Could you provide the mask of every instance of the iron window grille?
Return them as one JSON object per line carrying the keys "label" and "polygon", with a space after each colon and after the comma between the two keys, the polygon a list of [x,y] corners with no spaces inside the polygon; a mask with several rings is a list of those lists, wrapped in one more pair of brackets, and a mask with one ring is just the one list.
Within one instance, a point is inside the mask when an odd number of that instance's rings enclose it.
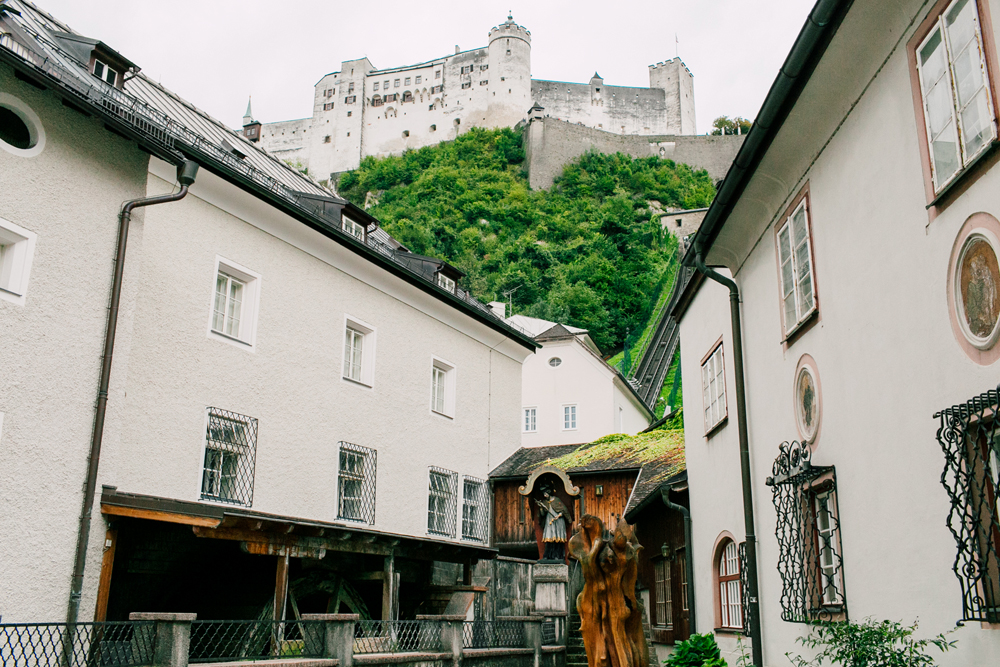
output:
{"label": "iron window grille", "polygon": [[951,502],[946,523],[957,543],[957,554],[952,568],[959,580],[962,593],[962,621],[1000,622],[1000,493],[1000,450],[998,421],[995,417],[1000,403],[1000,387],[933,415],[939,420],[937,438],[946,460],[940,479]]}
{"label": "iron window grille", "polygon": [[485,480],[467,476],[463,476],[462,539],[486,543],[489,537],[489,522],[490,512],[489,491]]}
{"label": "iron window grille", "polygon": [[664,558],[654,561],[654,585],[655,589],[654,626],[672,629],[673,611],[671,571],[671,563]]}
{"label": "iron window grille", "polygon": [[428,529],[428,533],[454,537],[456,525],[456,505],[458,474],[454,472],[432,466],[429,470]]}
{"label": "iron window grille", "polygon": [[782,443],[772,469],[772,476],[765,482],[772,488],[773,500],[777,515],[775,531],[779,547],[778,570],[782,580],[781,615],[784,621],[807,623],[818,620],[847,620],[847,608],[844,590],[843,565],[836,495],[836,476],[834,466],[812,466],[810,448],[796,441]]}
{"label": "iron window grille", "polygon": [[371,525],[375,524],[377,452],[373,449],[342,441],[339,445],[338,500],[338,519],[362,522]]}
{"label": "iron window grille", "polygon": [[201,499],[236,505],[252,506],[258,419],[220,409],[209,407],[201,495]]}

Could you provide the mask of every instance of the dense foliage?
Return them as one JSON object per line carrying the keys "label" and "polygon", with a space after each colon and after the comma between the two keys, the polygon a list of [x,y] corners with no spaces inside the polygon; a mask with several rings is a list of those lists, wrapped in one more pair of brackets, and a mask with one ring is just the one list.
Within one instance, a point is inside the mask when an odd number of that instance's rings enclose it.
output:
{"label": "dense foliage", "polygon": [[717,118],[712,122],[713,129],[711,135],[734,135],[739,134],[744,135],[748,133],[754,123],[750,120],[737,116],[731,119],[725,115]]}
{"label": "dense foliage", "polygon": [[549,191],[531,191],[522,167],[524,156],[520,134],[510,129],[490,130],[473,129],[452,141],[387,158],[365,158],[358,169],[341,177],[337,191],[359,206],[370,204],[369,212],[381,220],[385,229],[413,252],[443,258],[467,273],[464,284],[483,301],[511,301],[514,312],[587,328],[598,345],[609,352],[621,346],[627,331],[641,331],[658,293],[671,277],[676,240],[663,231],[648,202],[658,202],[661,207],[696,208],[708,206],[715,192],[708,173],[654,157],[636,159],[623,155],[587,154],[570,164]]}
{"label": "dense foliage", "polygon": [[694,634],[687,640],[681,641],[676,643],[674,650],[663,664],[667,667],[726,667],[726,662],[721,656],[721,652],[712,633]]}
{"label": "dense foliage", "polygon": [[915,639],[913,635],[918,627],[916,622],[908,627],[897,621],[866,618],[859,623],[849,622],[820,622],[815,624],[811,635],[797,639],[805,647],[818,650],[811,660],[785,653],[795,667],[808,667],[829,664],[847,667],[928,667],[936,663],[927,651],[933,647],[942,652],[955,647],[957,640],[948,640],[944,633],[932,638]]}

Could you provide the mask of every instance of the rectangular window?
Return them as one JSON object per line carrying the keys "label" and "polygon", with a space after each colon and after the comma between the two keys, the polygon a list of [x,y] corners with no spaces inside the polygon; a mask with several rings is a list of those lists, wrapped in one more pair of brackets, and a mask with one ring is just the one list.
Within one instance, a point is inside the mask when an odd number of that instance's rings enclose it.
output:
{"label": "rectangular window", "polygon": [[373,328],[360,322],[354,318],[347,316],[346,318],[343,363],[343,378],[371,387],[373,386],[375,343],[375,332]]}
{"label": "rectangular window", "polygon": [[95,59],[94,70],[95,76],[113,86],[117,85],[118,73],[114,70],[101,61]]}
{"label": "rectangular window", "polygon": [[216,277],[211,312],[209,331],[210,337],[218,337],[227,341],[245,344],[250,346],[254,346],[259,290],[260,276],[245,268],[217,257]]}
{"label": "rectangular window", "polygon": [[245,284],[241,281],[220,271],[217,276],[216,291],[213,325],[213,330],[235,338],[239,338],[243,295]]}
{"label": "rectangular window", "polygon": [[719,576],[718,581],[721,618],[721,623],[720,627],[730,629],[741,629],[743,620],[741,597],[740,564],[736,542],[729,540],[718,562]]}
{"label": "rectangular window", "polygon": [[365,239],[365,227],[352,219],[342,215],[342,229],[349,234],[362,241]]}
{"label": "rectangular window", "polygon": [[375,524],[376,472],[376,450],[345,442],[339,442],[338,494],[338,519],[363,522],[371,525]]}
{"label": "rectangular window", "polygon": [[727,417],[727,408],[724,369],[723,347],[720,341],[714,349],[702,363],[703,401],[705,420],[705,433],[709,432]]}
{"label": "rectangular window", "polygon": [[934,192],[938,194],[965,167],[969,165],[997,136],[990,90],[989,74],[986,62],[980,23],[975,0],[954,0],[935,20],[930,31],[916,49],[916,59]]}
{"label": "rectangular window", "polygon": [[346,104],[354,104],[356,101],[356,97],[355,95],[352,95],[345,97],[344,102]]}
{"label": "rectangular window", "polygon": [[537,409],[536,407],[531,407],[529,408],[524,408],[524,432],[529,433],[537,431],[537,425],[536,421]]}
{"label": "rectangular window", "polygon": [[464,82],[461,84],[461,88],[463,89],[467,89],[471,87],[471,82]]}
{"label": "rectangular window", "polygon": [[687,556],[685,552],[681,552],[678,561],[678,566],[680,574],[681,609],[685,612],[689,611],[688,594],[688,587],[686,561]]}
{"label": "rectangular window", "polygon": [[201,499],[251,507],[253,494],[257,429],[257,419],[209,407],[201,488]]}
{"label": "rectangular window", "polygon": [[453,418],[455,414],[455,391],[456,383],[455,379],[456,371],[453,365],[433,356],[432,361],[431,406],[432,412],[446,417]]}
{"label": "rectangular window", "polygon": [[407,86],[411,85],[411,77],[405,77],[404,81],[404,85]]}
{"label": "rectangular window", "polygon": [[428,526],[428,533],[455,537],[456,502],[458,474],[454,472],[439,468],[431,467],[429,473]]}
{"label": "rectangular window", "polygon": [[577,427],[577,405],[567,405],[563,407],[563,430],[575,430]]}
{"label": "rectangular window", "polygon": [[673,616],[672,597],[671,564],[665,558],[654,562],[654,576],[655,612],[654,625],[671,629]]}
{"label": "rectangular window", "polygon": [[422,76],[419,76],[419,75],[415,77],[415,84],[419,85],[420,84],[422,83]]}
{"label": "rectangular window", "polygon": [[33,232],[0,218],[0,299],[24,306],[35,245],[37,237]]}
{"label": "rectangular window", "polygon": [[479,83],[480,86],[483,86],[488,85],[488,80],[481,80]]}
{"label": "rectangular window", "polygon": [[456,283],[453,279],[439,272],[437,275],[437,284],[446,290],[453,293],[455,292]]}
{"label": "rectangular window", "polygon": [[431,93],[434,94],[441,93],[443,88],[440,84],[431,88]]}
{"label": "rectangular window", "polygon": [[811,316],[817,309],[814,283],[807,197],[803,196],[798,204],[778,229],[776,238],[782,303],[783,326],[786,338]]}
{"label": "rectangular window", "polygon": [[353,82],[348,84],[348,93],[353,93],[355,88],[355,84]]}
{"label": "rectangular window", "polygon": [[394,79],[394,87],[400,87],[400,79],[396,78],[398,79]]}
{"label": "rectangular window", "polygon": [[346,331],[344,359],[344,377],[359,382],[361,381],[362,371],[362,362],[364,334],[349,327]]}
{"label": "rectangular window", "polygon": [[323,106],[323,110],[332,110],[334,107],[334,103],[325,103]]}
{"label": "rectangular window", "polygon": [[396,101],[397,97],[397,94],[393,93],[389,94],[384,95],[384,101],[387,102],[392,102]]}
{"label": "rectangular window", "polygon": [[488,64],[484,65],[481,65],[480,67],[480,71],[486,71],[488,68]]}
{"label": "rectangular window", "polygon": [[438,70],[436,71],[435,72],[435,79],[437,79],[441,78],[441,72],[442,71]]}
{"label": "rectangular window", "polygon": [[462,538],[484,543],[488,542],[489,528],[489,500],[488,489],[484,480],[468,476],[463,476],[463,485]]}
{"label": "rectangular window", "polygon": [[379,89],[379,85],[380,85],[378,81],[375,81],[373,85],[373,91],[378,91]]}

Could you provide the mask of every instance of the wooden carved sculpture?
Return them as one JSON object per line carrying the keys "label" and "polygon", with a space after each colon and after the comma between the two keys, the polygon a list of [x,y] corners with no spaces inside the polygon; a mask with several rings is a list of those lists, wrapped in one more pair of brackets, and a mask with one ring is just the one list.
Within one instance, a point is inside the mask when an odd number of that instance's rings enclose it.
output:
{"label": "wooden carved sculpture", "polygon": [[641,547],[636,540],[633,528],[625,520],[620,520],[613,535],[605,529],[603,522],[593,515],[584,515],[577,530],[568,543],[569,555],[580,562],[585,585],[577,599],[577,610],[581,619],[581,629],[589,667],[648,667],[648,649],[643,631],[641,606],[635,595],[637,575],[637,555]]}

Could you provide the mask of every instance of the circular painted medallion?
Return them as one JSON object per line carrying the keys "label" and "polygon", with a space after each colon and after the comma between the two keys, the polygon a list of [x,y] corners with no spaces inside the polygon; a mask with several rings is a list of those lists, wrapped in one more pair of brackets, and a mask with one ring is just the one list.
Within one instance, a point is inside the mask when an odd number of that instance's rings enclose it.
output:
{"label": "circular painted medallion", "polygon": [[795,391],[796,413],[801,434],[806,441],[810,442],[815,438],[819,419],[819,400],[816,379],[810,366],[802,365],[798,371],[795,384]]}
{"label": "circular painted medallion", "polygon": [[994,247],[985,236],[978,234],[971,234],[965,243],[957,270],[957,282],[959,303],[959,312],[963,320],[963,327],[970,336],[970,341],[978,347],[992,345],[1000,318],[1000,267]]}

